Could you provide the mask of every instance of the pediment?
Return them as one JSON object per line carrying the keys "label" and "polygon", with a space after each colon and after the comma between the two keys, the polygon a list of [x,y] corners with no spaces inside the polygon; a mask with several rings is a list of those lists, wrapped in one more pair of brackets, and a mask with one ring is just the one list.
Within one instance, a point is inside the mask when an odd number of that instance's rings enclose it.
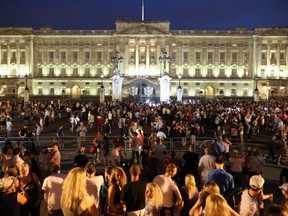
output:
{"label": "pediment", "polygon": [[15,28],[1,28],[0,31],[0,35],[26,35],[32,32],[31,30],[29,31],[26,29],[23,31],[19,29]]}
{"label": "pediment", "polygon": [[122,31],[117,32],[116,34],[126,34],[124,35],[133,34],[139,34],[144,35],[142,34],[149,35],[167,35],[171,33],[167,32],[166,32],[158,28],[152,26],[146,25],[140,25],[136,26],[130,27]]}
{"label": "pediment", "polygon": [[288,36],[288,29],[286,28],[274,28],[269,30],[268,30],[262,33],[261,36]]}

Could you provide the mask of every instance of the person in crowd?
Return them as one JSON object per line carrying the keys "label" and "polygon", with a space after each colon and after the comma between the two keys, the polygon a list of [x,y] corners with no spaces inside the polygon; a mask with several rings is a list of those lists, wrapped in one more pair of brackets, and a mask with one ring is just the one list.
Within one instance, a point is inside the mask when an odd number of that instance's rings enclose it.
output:
{"label": "person in crowd", "polygon": [[157,158],[159,163],[160,168],[162,164],[164,159],[164,150],[166,150],[165,144],[164,146],[161,142],[161,139],[158,137],[156,137],[156,140],[154,144],[151,144],[150,149],[154,152],[153,156]]}
{"label": "person in crowd", "polygon": [[4,147],[3,147],[1,152],[0,153],[0,163],[1,165],[0,176],[1,178],[4,174],[6,167],[13,164],[13,147],[11,143],[11,142],[7,141],[9,142],[6,141]]}
{"label": "person in crowd", "polygon": [[[171,178],[176,175],[177,171],[177,168],[175,164],[169,164],[166,168],[166,172],[162,175],[157,175],[153,181],[153,182],[157,184],[161,189],[163,194],[163,207],[162,207],[160,215],[163,216],[168,214],[169,215],[173,216],[174,214],[174,205],[178,207],[183,205],[182,197],[176,182]],[[173,198],[174,192],[177,198],[176,202],[174,202]]]}
{"label": "person in crowd", "polygon": [[288,209],[288,183],[284,183],[278,188],[281,189],[282,195],[283,195],[283,199],[281,203],[281,205]]}
{"label": "person in crowd", "polygon": [[86,186],[88,194],[89,194],[94,201],[96,208],[100,210],[101,209],[100,202],[100,195],[101,187],[105,186],[104,185],[104,179],[102,175],[100,175],[96,176],[96,170],[94,164],[90,163],[87,163],[85,168],[86,170]]}
{"label": "person in crowd", "polygon": [[124,214],[125,209],[122,207],[124,207],[122,202],[121,204],[121,192],[124,186],[127,182],[127,178],[125,173],[123,169],[120,167],[114,167],[112,171],[112,173],[110,181],[110,185],[108,189],[107,199],[108,203],[107,209],[108,213],[108,215],[115,216],[123,216]]}
{"label": "person in crowd", "polygon": [[64,149],[64,136],[63,125],[61,125],[57,128],[56,133],[56,139],[59,144],[60,149]]}
{"label": "person in crowd", "polygon": [[140,162],[139,153],[139,149],[141,145],[141,141],[139,137],[138,138],[138,133],[136,132],[132,132],[131,149],[132,147],[132,161],[135,163],[139,164]]}
{"label": "person in crowd", "polygon": [[24,162],[25,161],[21,158],[22,150],[20,147],[17,147],[13,149],[13,158],[12,160],[14,165],[17,167],[18,171],[19,173],[20,171],[22,166]]}
{"label": "person in crowd", "polygon": [[126,185],[125,184],[121,193],[121,199],[124,204],[125,204],[127,216],[142,215],[144,215],[145,207],[145,199],[146,183],[140,180],[140,175],[141,173],[140,166],[136,164],[133,164],[130,168],[129,172],[131,177],[131,182],[128,182]]}
{"label": "person in crowd", "polygon": [[276,135],[273,135],[271,139],[268,143],[268,153],[266,157],[265,156],[265,161],[271,158],[272,161],[275,162],[275,149],[278,145],[279,143]]}
{"label": "person in crowd", "polygon": [[38,153],[36,150],[31,150],[31,151],[28,157],[28,162],[30,165],[30,171],[36,174],[39,179],[43,178],[42,177],[41,169],[39,160]]}
{"label": "person in crowd", "polygon": [[185,216],[189,216],[189,212],[192,207],[194,206],[198,199],[198,190],[197,188],[195,179],[193,175],[189,174],[188,173],[185,177],[185,183],[184,187],[180,190],[183,201],[183,207],[179,208],[180,213],[179,211],[178,215]]}
{"label": "person in crowd", "polygon": [[184,163],[181,175],[181,183],[184,183],[184,178],[186,174],[192,174],[197,180],[199,177],[198,167],[199,161],[199,156],[194,150],[194,145],[192,144],[191,143],[188,147],[188,151],[185,152],[182,157],[184,161]]}
{"label": "person in crowd", "polygon": [[[223,196],[219,194],[212,194],[207,196],[205,206],[205,216],[216,216],[214,215],[223,216],[239,216],[239,214],[230,207]],[[201,215],[203,214],[198,214]]]}
{"label": "person in crowd", "polygon": [[252,175],[249,181],[249,188],[243,191],[242,193],[240,207],[240,214],[241,216],[252,215],[259,215],[261,209],[263,210],[264,209],[264,205],[263,200],[270,198],[273,198],[273,194],[264,195],[263,190],[263,188],[265,181],[261,175]]}
{"label": "person in crowd", "polygon": [[57,143],[53,143],[52,146],[51,150],[49,147],[49,151],[51,151],[50,154],[50,164],[53,165],[53,164],[58,165],[60,166],[61,162],[61,154],[59,150],[59,144]]}
{"label": "person in crowd", "polygon": [[152,182],[155,177],[159,174],[161,173],[161,168],[160,168],[158,159],[155,156],[154,158],[154,154],[155,152],[150,149],[149,150],[148,157],[147,157],[142,165],[143,168],[142,173],[142,177],[148,182]]}
{"label": "person in crowd", "polygon": [[234,149],[233,152],[233,156],[229,158],[229,163],[230,171],[229,171],[232,176],[234,177],[235,187],[242,187],[243,185],[243,177],[242,175],[244,163],[245,162],[243,157],[240,155],[239,154],[237,149]]}
{"label": "person in crowd", "polygon": [[41,127],[39,123],[36,123],[35,130],[35,134],[36,140],[35,144],[36,150],[37,150],[39,151],[41,146],[40,141],[40,136],[42,132],[42,131]]}
{"label": "person in crowd", "polygon": [[264,157],[262,155],[259,148],[257,147],[256,146],[253,150],[252,155],[250,159],[250,173],[251,171],[252,175],[261,173],[262,175],[263,171],[263,167],[265,163]]}
{"label": "person in crowd", "polygon": [[17,182],[17,178],[12,176],[8,176],[10,177],[5,177],[0,179],[0,213],[1,215],[20,216],[21,214],[21,205],[26,205],[28,202],[28,195],[26,190],[21,191],[18,191],[18,187],[19,186],[14,183]]}
{"label": "person in crowd", "polygon": [[283,206],[276,204],[271,204],[273,205],[269,205],[265,210],[263,216],[288,216],[288,212],[287,208],[286,208]]}
{"label": "person in crowd", "polygon": [[29,216],[30,213],[33,216],[40,216],[41,196],[42,195],[41,186],[39,179],[35,173],[30,172],[30,167],[28,163],[23,163],[21,166],[19,181],[20,187],[22,190],[26,190],[29,198],[29,202],[24,206],[23,206],[22,210],[21,210],[24,216],[26,215]]}
{"label": "person in crowd", "polygon": [[277,157],[277,165],[281,165],[281,161],[282,157],[285,157],[286,160],[287,154],[287,147],[286,136],[283,136],[280,140],[280,148],[279,153]]}
{"label": "person in crowd", "polygon": [[228,194],[231,193],[234,188],[234,179],[232,175],[224,170],[224,168],[225,156],[219,155],[215,160],[215,165],[216,169],[212,170],[208,175],[206,181],[212,181],[216,183],[219,186],[221,194],[226,198],[227,198]]}
{"label": "person in crowd", "polygon": [[7,137],[10,137],[12,133],[12,129],[13,125],[11,119],[9,118],[7,118],[6,123],[6,129]]}
{"label": "person in crowd", "polygon": [[85,123],[81,121],[79,127],[77,127],[76,131],[78,135],[79,141],[79,148],[81,145],[85,145],[86,139],[87,127],[83,124]]}
{"label": "person in crowd", "polygon": [[75,131],[75,118],[73,114],[72,114],[70,118],[69,117],[70,125],[70,131],[73,132]]}
{"label": "person in crowd", "polygon": [[123,147],[121,143],[117,142],[114,144],[114,148],[111,153],[111,163],[113,167],[121,167],[121,152],[123,149]]}
{"label": "person in crowd", "polygon": [[111,134],[111,124],[109,122],[108,118],[106,118],[102,128],[102,129],[103,134],[107,133],[105,134]]}
{"label": "person in crowd", "polygon": [[202,183],[204,183],[205,182],[208,175],[211,171],[215,169],[215,156],[211,155],[208,148],[205,148],[204,151],[204,155],[200,158],[198,166],[198,169],[201,176]]}
{"label": "person in crowd", "polygon": [[193,216],[198,214],[202,212],[203,210],[204,204],[207,196],[213,194],[220,194],[220,189],[218,185],[214,182],[209,181],[211,182],[206,182],[202,188],[202,189],[198,194],[198,198],[196,202],[190,210],[189,213],[189,215],[193,215]]}
{"label": "person in crowd", "polygon": [[102,143],[102,134],[101,132],[97,132],[97,134],[95,138],[93,139],[92,146],[90,148],[90,153],[91,153],[95,154],[93,156],[93,162],[94,164],[102,162],[99,159],[99,154]]}
{"label": "person in crowd", "polygon": [[88,157],[87,156],[86,154],[85,156],[85,152],[86,148],[83,146],[81,146],[79,150],[78,155],[75,156],[74,161],[74,166],[79,167],[80,167],[84,168],[89,161]]}
{"label": "person in crowd", "polygon": [[102,147],[103,149],[104,165],[105,166],[107,166],[109,164],[109,160],[108,158],[110,150],[110,142],[108,138],[108,134],[104,134],[103,139],[103,143],[102,141],[103,145]]}
{"label": "person in crowd", "polygon": [[66,177],[66,175],[61,173],[60,166],[58,165],[52,165],[51,170],[51,175],[45,178],[42,185],[42,189],[44,192],[44,199],[47,204],[48,216],[62,216],[63,214],[61,207],[61,203],[60,200],[62,193],[62,188],[64,180]]}
{"label": "person in crowd", "polygon": [[86,173],[84,169],[79,167],[76,167],[69,171],[69,172],[63,183],[61,199],[60,198],[61,204],[61,208],[63,212],[64,216],[77,215],[84,215],[99,216],[99,213],[93,200],[88,193],[86,189]]}
{"label": "person in crowd", "polygon": [[160,216],[160,212],[163,205],[163,194],[159,186],[155,183],[148,183],[146,187],[145,196],[146,200],[145,209],[145,216]]}

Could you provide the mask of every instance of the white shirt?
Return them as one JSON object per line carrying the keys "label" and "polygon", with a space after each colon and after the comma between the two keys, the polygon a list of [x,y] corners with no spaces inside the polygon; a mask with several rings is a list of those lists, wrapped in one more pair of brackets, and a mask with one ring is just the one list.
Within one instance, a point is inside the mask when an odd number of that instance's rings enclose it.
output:
{"label": "white shirt", "polygon": [[155,183],[160,187],[163,194],[163,207],[172,207],[174,206],[173,197],[174,191],[175,191],[179,190],[177,185],[174,180],[170,177],[166,177],[163,175],[159,175],[155,177],[153,181]]}
{"label": "white shirt", "polygon": [[61,209],[61,203],[60,201],[62,193],[62,188],[64,180],[67,177],[65,176],[67,175],[59,173],[61,174],[53,174],[45,178],[42,186],[42,190],[47,191],[48,191],[47,203],[47,207],[49,211],[59,209]]}
{"label": "white shirt", "polygon": [[201,173],[202,180],[206,180],[207,176],[208,176],[209,172],[215,169],[215,157],[211,155],[204,155],[200,158],[199,162],[198,167],[202,170]]}
{"label": "white shirt", "polygon": [[99,208],[100,194],[100,189],[103,184],[104,186],[104,179],[102,175],[101,176],[97,176],[90,178],[86,177],[86,185],[88,194],[89,194],[94,201],[95,204],[97,208]]}

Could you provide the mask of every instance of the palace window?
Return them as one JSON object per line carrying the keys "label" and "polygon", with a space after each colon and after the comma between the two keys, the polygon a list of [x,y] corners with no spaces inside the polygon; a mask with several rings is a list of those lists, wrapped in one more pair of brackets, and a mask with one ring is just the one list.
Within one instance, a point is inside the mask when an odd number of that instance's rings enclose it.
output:
{"label": "palace window", "polygon": [[53,77],[54,75],[54,68],[50,68],[49,71],[49,77]]}
{"label": "palace window", "polygon": [[25,51],[22,51],[20,54],[20,64],[26,64],[26,56],[25,58],[26,54],[25,56]]}
{"label": "palace window", "polygon": [[90,68],[85,68],[85,76],[88,77],[90,76]]}
{"label": "palace window", "polygon": [[267,58],[267,53],[266,52],[262,52],[261,54],[261,58],[262,60],[266,60]]}
{"label": "palace window", "polygon": [[219,77],[224,78],[225,76],[225,69],[222,68],[221,70],[220,68]]}
{"label": "palace window", "polygon": [[199,62],[201,61],[201,52],[196,52],[196,56],[195,54],[196,58],[196,61]]}
{"label": "palace window", "polygon": [[54,95],[55,94],[54,87],[50,87],[49,95],[50,93],[50,95]]}
{"label": "palace window", "polygon": [[73,72],[72,76],[74,77],[78,77],[78,68],[73,68]]}
{"label": "palace window", "polygon": [[209,52],[207,53],[208,57],[208,62],[211,62],[209,61],[213,62],[213,52]]}
{"label": "palace window", "polygon": [[171,59],[174,63],[176,60],[176,52],[174,50],[171,54]]}
{"label": "palace window", "polygon": [[88,51],[86,52],[85,53],[85,61],[90,61],[90,52]]}
{"label": "palace window", "polygon": [[42,87],[38,87],[38,95],[43,95],[43,88]]}
{"label": "palace window", "polygon": [[102,61],[102,52],[98,51],[96,54],[96,57],[97,61]]}
{"label": "palace window", "polygon": [[195,77],[201,77],[201,69],[200,68],[196,68],[195,75]]}
{"label": "palace window", "polygon": [[65,51],[61,51],[60,53],[61,63],[65,63],[66,61],[66,52]]}
{"label": "palace window", "polygon": [[73,62],[77,62],[78,60],[78,52],[74,51],[73,52],[72,54]]}
{"label": "palace window", "polygon": [[53,51],[49,51],[49,62],[54,62],[54,52]]}
{"label": "palace window", "polygon": [[237,62],[237,53],[236,52],[232,52],[232,63],[236,64]]}
{"label": "palace window", "polygon": [[1,64],[7,64],[7,51],[2,51],[2,59]]}
{"label": "palace window", "polygon": [[64,77],[66,76],[66,68],[61,68],[61,76]]}
{"label": "palace window", "polygon": [[235,78],[239,77],[237,75],[237,69],[232,69],[232,75],[230,75],[234,78]]}
{"label": "palace window", "polygon": [[188,62],[189,60],[189,52],[188,51],[184,51],[183,54],[183,58],[184,62]]}

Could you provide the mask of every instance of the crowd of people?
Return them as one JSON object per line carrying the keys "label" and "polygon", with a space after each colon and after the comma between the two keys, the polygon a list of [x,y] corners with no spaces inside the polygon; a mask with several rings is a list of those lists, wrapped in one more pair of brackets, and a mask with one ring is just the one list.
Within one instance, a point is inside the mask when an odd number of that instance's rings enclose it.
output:
{"label": "crowd of people", "polygon": [[[190,100],[183,103],[173,102],[154,105],[134,102],[123,102],[115,101],[103,104],[61,101],[48,103],[43,101],[25,104],[12,104],[8,102],[1,102],[1,124],[5,123],[7,139],[1,153],[1,170],[2,178],[0,182],[0,211],[14,215],[40,215],[40,203],[43,198],[46,202],[49,215],[95,215],[104,214],[113,216],[122,215],[206,215],[271,215],[277,211],[283,215],[287,214],[288,187],[286,182],[281,187],[284,202],[279,205],[273,204],[273,194],[264,194],[263,168],[265,161],[270,158],[278,164],[286,160],[287,146],[286,142],[287,124],[286,101],[275,101],[256,103],[249,101],[232,100],[222,101],[196,101]],[[77,136],[79,152],[74,159],[74,168],[65,175],[61,173],[61,151],[64,147],[65,139],[62,125],[57,126],[56,135],[50,148],[41,148],[36,138],[27,156],[23,151],[23,141],[29,136],[40,136],[45,127],[54,123],[56,116],[67,119],[71,132]],[[258,147],[249,148],[246,155],[239,154],[239,144],[249,142],[263,132],[271,134],[271,141],[267,142],[269,153],[265,158]],[[12,122],[12,109],[17,110],[24,122],[23,130],[19,131],[19,141],[16,145],[9,142],[9,136],[13,133]],[[165,142],[169,138],[178,138],[183,146],[189,148],[180,157],[173,151],[167,151]],[[202,136],[211,136],[213,140],[205,150],[203,155],[198,155],[195,151],[196,140]],[[96,165],[101,159],[105,167],[105,176],[96,176]],[[238,207],[231,200],[234,193],[241,186],[241,202]],[[87,143],[86,134],[88,130],[95,130],[95,138],[92,143]],[[123,149],[127,141],[131,149],[131,158],[127,158]],[[27,130],[31,120],[36,125],[35,131]],[[117,136],[111,141],[112,128],[117,128]],[[93,156],[92,162],[84,151],[89,148]],[[264,200],[270,200],[270,206],[264,206]],[[103,156],[100,157],[99,150],[103,150]],[[149,127],[151,132],[144,130]]]}

